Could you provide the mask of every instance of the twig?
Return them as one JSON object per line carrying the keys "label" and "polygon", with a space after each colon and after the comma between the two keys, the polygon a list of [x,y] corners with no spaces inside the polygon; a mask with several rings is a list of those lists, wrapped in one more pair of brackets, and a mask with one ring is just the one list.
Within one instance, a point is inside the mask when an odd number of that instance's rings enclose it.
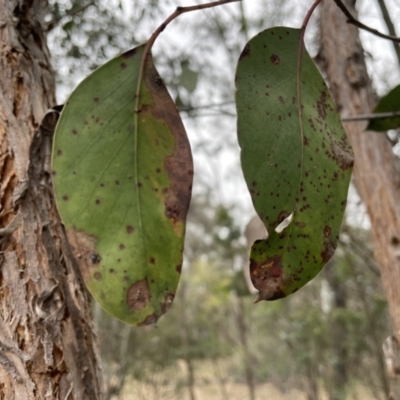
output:
{"label": "twig", "polygon": [[226,101],[224,102],[218,103],[202,104],[204,105],[193,106],[190,104],[186,105],[178,106],[178,111],[182,111],[189,112],[198,110],[203,109],[214,109],[212,108],[219,107],[229,105],[233,105],[235,101]]}
{"label": "twig", "polygon": [[366,114],[362,114],[353,116],[345,117],[342,118],[342,121],[346,122],[357,121],[365,120],[389,118],[400,117],[400,112],[386,112],[384,113]]}
{"label": "twig", "polygon": [[365,30],[377,36],[381,37],[385,39],[391,40],[395,42],[400,42],[400,38],[396,36],[388,35],[385,34],[364,24],[359,21],[354,17],[353,16],[343,3],[342,0],[333,0],[336,4],[341,10],[347,18],[347,23],[353,24],[354,25],[361,29]]}
{"label": "twig", "polygon": [[[384,20],[388,29],[389,34],[392,36],[396,36],[396,31],[393,23],[386,5],[384,0],[378,0],[378,3],[380,7],[382,14]],[[397,58],[398,63],[400,64],[400,46],[398,43],[392,42]]]}
{"label": "twig", "polygon": [[73,16],[83,11],[90,6],[95,4],[95,0],[90,0],[89,2],[80,6],[74,8],[68,11],[64,15],[54,19],[48,23],[47,28],[47,32],[53,29],[62,19],[66,17]]}
{"label": "twig", "polygon": [[169,23],[182,14],[194,11],[210,8],[230,3],[242,1],[243,0],[221,0],[192,6],[182,7],[177,7],[174,13],[171,14],[154,32],[149,39],[144,50],[141,62],[138,79],[138,83],[136,91],[135,100],[135,111],[137,114],[140,110],[139,105],[141,84],[143,76],[146,60],[148,56],[155,41],[160,34],[167,27]]}

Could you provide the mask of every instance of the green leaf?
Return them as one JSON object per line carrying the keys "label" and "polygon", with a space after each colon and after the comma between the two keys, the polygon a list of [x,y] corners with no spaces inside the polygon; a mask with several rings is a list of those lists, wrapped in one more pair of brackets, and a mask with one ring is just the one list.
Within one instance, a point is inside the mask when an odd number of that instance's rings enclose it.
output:
{"label": "green leaf", "polygon": [[[373,112],[374,113],[400,112],[400,85],[398,85],[379,101]],[[395,129],[400,127],[400,117],[389,117],[387,118],[371,119],[366,129],[374,131],[386,131],[391,129]]]}
{"label": "green leaf", "polygon": [[175,106],[154,66],[150,55],[146,60],[139,105],[140,111],[135,113],[135,95],[144,47],[140,46],[106,63],[83,81],[72,94],[61,114],[55,133],[52,164],[54,187],[58,209],[66,228],[69,240],[89,291],[108,313],[130,324],[139,325],[154,323],[171,306],[180,276],[186,215],[190,201],[193,169],[190,147],[184,128]]}
{"label": "green leaf", "polygon": [[241,150],[242,169],[256,210],[269,232],[269,238],[254,242],[250,257],[250,271],[253,284],[260,292],[258,300],[272,300],[289,295],[311,280],[331,257],[336,247],[344,211],[353,162],[351,147],[325,83],[306,51],[302,51],[301,68],[297,75],[298,48],[301,30],[279,27],[265,30],[252,39],[245,47],[239,59],[236,78],[237,92],[236,98],[238,117],[238,137]]}
{"label": "green leaf", "polygon": [[194,92],[196,88],[198,80],[198,74],[197,72],[192,70],[189,66],[189,61],[186,60],[181,62],[181,69],[182,71],[180,77],[180,84],[190,93]]}

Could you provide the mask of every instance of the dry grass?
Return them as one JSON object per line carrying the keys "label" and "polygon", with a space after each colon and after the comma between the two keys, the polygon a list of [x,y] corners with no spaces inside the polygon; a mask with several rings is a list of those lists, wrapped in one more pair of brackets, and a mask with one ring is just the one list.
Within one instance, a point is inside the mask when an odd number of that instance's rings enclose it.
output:
{"label": "dry grass", "polygon": [[[147,374],[147,382],[132,380],[128,381],[124,388],[121,398],[112,400],[190,400],[189,392],[186,385],[187,381],[187,375],[183,364],[175,368],[164,371],[161,373]],[[234,382],[226,379],[226,372],[224,367],[206,362],[196,363],[196,380],[194,390],[196,400],[245,400],[249,399],[248,387],[243,383]],[[307,400],[307,395],[299,390],[291,390],[283,393],[275,386],[271,383],[265,383],[256,385],[256,400]],[[349,395],[347,400],[378,400],[368,389],[358,385],[353,390]],[[328,400],[328,396],[322,392],[319,400]],[[225,376],[225,380],[220,378]]]}

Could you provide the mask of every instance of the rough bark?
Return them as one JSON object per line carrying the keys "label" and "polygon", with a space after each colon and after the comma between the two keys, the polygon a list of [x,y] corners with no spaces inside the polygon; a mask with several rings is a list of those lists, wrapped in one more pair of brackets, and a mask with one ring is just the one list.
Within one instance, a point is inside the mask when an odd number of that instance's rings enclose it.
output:
{"label": "rough bark", "polygon": [[[395,337],[400,338],[400,204],[400,178],[398,161],[393,154],[392,147],[384,134],[365,132],[366,122],[351,122],[344,124],[352,143],[355,157],[354,176],[357,189],[366,206],[371,222],[375,258],[380,269],[384,288],[387,298]],[[361,45],[357,28],[346,23],[346,19],[333,1],[322,1],[320,9],[321,52],[319,57],[327,77],[331,91],[342,116],[370,113],[375,103],[375,98],[365,64],[363,49]],[[400,399],[399,394],[395,392],[397,378],[393,375],[392,384],[393,399]],[[354,0],[343,1],[355,16]]]}
{"label": "rough bark", "polygon": [[[43,12],[44,2],[39,0],[0,0],[0,171],[1,175],[0,196],[0,383],[0,399],[26,400],[31,399],[101,399],[100,373],[95,352],[96,344],[91,321],[90,302],[68,244],[64,230],[57,213],[52,194],[49,160],[53,130],[57,117],[57,112],[45,113],[55,103],[54,90],[54,73],[51,67],[44,34]],[[45,114],[44,124],[39,126]]]}

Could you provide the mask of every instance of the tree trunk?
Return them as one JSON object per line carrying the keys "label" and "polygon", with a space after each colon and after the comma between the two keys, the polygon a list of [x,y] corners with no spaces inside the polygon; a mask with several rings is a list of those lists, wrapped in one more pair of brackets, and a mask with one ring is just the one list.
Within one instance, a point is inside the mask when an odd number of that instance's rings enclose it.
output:
{"label": "tree trunk", "polygon": [[[387,297],[396,343],[399,343],[400,335],[400,201],[400,178],[398,161],[393,154],[392,147],[384,134],[365,131],[366,122],[347,122],[345,127],[352,143],[355,157],[354,176],[357,189],[366,206],[371,222],[375,258],[380,269],[384,288]],[[346,23],[346,18],[332,0],[322,2],[320,9],[321,52],[319,58],[327,75],[331,91],[342,116],[370,113],[375,103],[375,97],[372,90],[365,63],[363,49],[360,42],[357,28]],[[400,399],[397,387],[399,374],[392,376],[392,399]],[[356,17],[353,0],[345,0],[345,4]],[[399,366],[399,359],[394,363]]]}
{"label": "tree trunk", "polygon": [[[50,163],[52,135],[57,116],[57,112],[45,113],[55,103],[54,90],[54,73],[51,67],[44,32],[43,12],[44,2],[39,0],[0,0],[0,171],[1,175],[0,196],[0,259],[1,265],[0,284],[0,399],[28,400],[33,399],[85,399],[96,400],[102,398],[100,376],[91,319],[90,302],[68,244],[64,230],[57,213],[52,193]],[[39,126],[45,114],[45,121]]]}

